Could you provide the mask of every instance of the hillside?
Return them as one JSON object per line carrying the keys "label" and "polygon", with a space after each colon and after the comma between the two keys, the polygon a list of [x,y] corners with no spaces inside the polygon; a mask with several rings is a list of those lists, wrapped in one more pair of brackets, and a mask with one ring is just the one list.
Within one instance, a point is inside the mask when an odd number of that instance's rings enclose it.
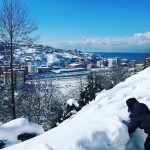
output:
{"label": "hillside", "polygon": [[133,97],[137,98],[141,102],[146,103],[150,107],[150,94],[149,90],[150,82],[150,68],[148,68],[143,71],[129,78],[124,82],[120,83],[112,89],[107,91],[103,91],[97,95],[96,99],[86,106],[74,116],[61,124],[57,127],[35,138],[5,149],[8,150],[51,150],[51,148],[54,150],[133,150],[131,149],[138,150],[143,150],[142,144],[145,139],[145,135],[142,130],[137,130],[132,139],[133,140],[129,140],[128,132],[127,131],[127,127],[121,122],[120,118],[127,119],[128,115],[127,109],[125,101],[129,98]]}

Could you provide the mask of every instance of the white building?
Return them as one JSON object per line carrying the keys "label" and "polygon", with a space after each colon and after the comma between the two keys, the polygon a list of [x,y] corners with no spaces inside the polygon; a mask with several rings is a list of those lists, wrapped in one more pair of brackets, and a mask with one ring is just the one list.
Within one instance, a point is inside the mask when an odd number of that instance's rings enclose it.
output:
{"label": "white building", "polygon": [[37,65],[35,65],[29,64],[28,67],[28,72],[29,74],[33,74],[38,73],[38,69]]}
{"label": "white building", "polygon": [[111,68],[116,66],[116,60],[112,58],[108,58],[108,67]]}
{"label": "white building", "polygon": [[98,60],[96,64],[98,68],[99,67],[104,67],[105,65],[104,64],[104,60]]}
{"label": "white building", "polygon": [[117,65],[117,67],[121,66],[121,58],[117,57],[115,58],[108,58],[108,67],[113,68],[111,67],[116,67]]}
{"label": "white building", "polygon": [[101,61],[97,61],[97,65],[96,63],[97,67],[101,67]]}

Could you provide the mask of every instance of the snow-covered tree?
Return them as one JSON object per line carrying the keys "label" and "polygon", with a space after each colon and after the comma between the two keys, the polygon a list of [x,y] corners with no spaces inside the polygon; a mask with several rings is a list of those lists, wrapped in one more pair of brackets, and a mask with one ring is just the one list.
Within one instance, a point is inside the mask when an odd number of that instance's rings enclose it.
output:
{"label": "snow-covered tree", "polygon": [[60,100],[57,95],[59,95],[57,92],[56,88],[51,84],[51,80],[49,82],[45,81],[44,83],[37,82],[35,83],[26,84],[24,88],[17,97],[16,109],[17,111],[17,117],[23,117],[27,118],[32,121],[39,124],[43,125],[43,127],[47,130],[52,128],[56,126],[57,122],[60,120],[62,113],[62,105]]}
{"label": "snow-covered tree", "polygon": [[64,110],[61,121],[63,121],[67,119],[71,116],[75,114],[80,110],[79,105],[77,101],[78,100],[73,99],[69,99],[65,104]]}

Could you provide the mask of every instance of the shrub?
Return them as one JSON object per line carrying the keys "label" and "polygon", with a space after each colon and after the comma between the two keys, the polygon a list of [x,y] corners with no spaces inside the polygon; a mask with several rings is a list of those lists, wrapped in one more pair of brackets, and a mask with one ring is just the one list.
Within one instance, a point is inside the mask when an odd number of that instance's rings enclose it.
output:
{"label": "shrub", "polygon": [[5,144],[5,140],[0,140],[0,149],[4,148]]}
{"label": "shrub", "polygon": [[18,135],[17,139],[23,141],[25,141],[34,137],[38,135],[34,133],[24,133],[19,135]]}

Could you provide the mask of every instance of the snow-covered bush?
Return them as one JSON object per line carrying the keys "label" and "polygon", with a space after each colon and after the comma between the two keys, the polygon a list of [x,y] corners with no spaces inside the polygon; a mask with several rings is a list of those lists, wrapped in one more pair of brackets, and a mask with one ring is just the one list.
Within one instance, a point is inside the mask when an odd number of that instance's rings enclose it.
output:
{"label": "snow-covered bush", "polygon": [[17,139],[23,141],[30,139],[38,135],[35,133],[23,133],[19,135],[18,135]]}
{"label": "snow-covered bush", "polygon": [[7,141],[1,140],[0,141],[0,149],[5,148],[3,147],[7,144],[4,143]]}
{"label": "snow-covered bush", "polygon": [[[18,143],[18,142],[26,140],[36,136],[42,134],[44,131],[43,127],[42,127],[39,125],[28,121],[27,119],[23,118],[18,118],[20,119],[16,119],[9,122],[1,126],[0,127],[0,142],[1,140],[0,145],[2,147],[7,146],[7,144],[12,145]],[[25,135],[28,135],[28,137],[26,136],[25,138]]]}
{"label": "snow-covered bush", "polygon": [[70,99],[66,102],[64,110],[62,117],[62,121],[67,119],[71,116],[77,113],[77,111],[79,111],[80,110],[79,105],[77,101],[73,99]]}

